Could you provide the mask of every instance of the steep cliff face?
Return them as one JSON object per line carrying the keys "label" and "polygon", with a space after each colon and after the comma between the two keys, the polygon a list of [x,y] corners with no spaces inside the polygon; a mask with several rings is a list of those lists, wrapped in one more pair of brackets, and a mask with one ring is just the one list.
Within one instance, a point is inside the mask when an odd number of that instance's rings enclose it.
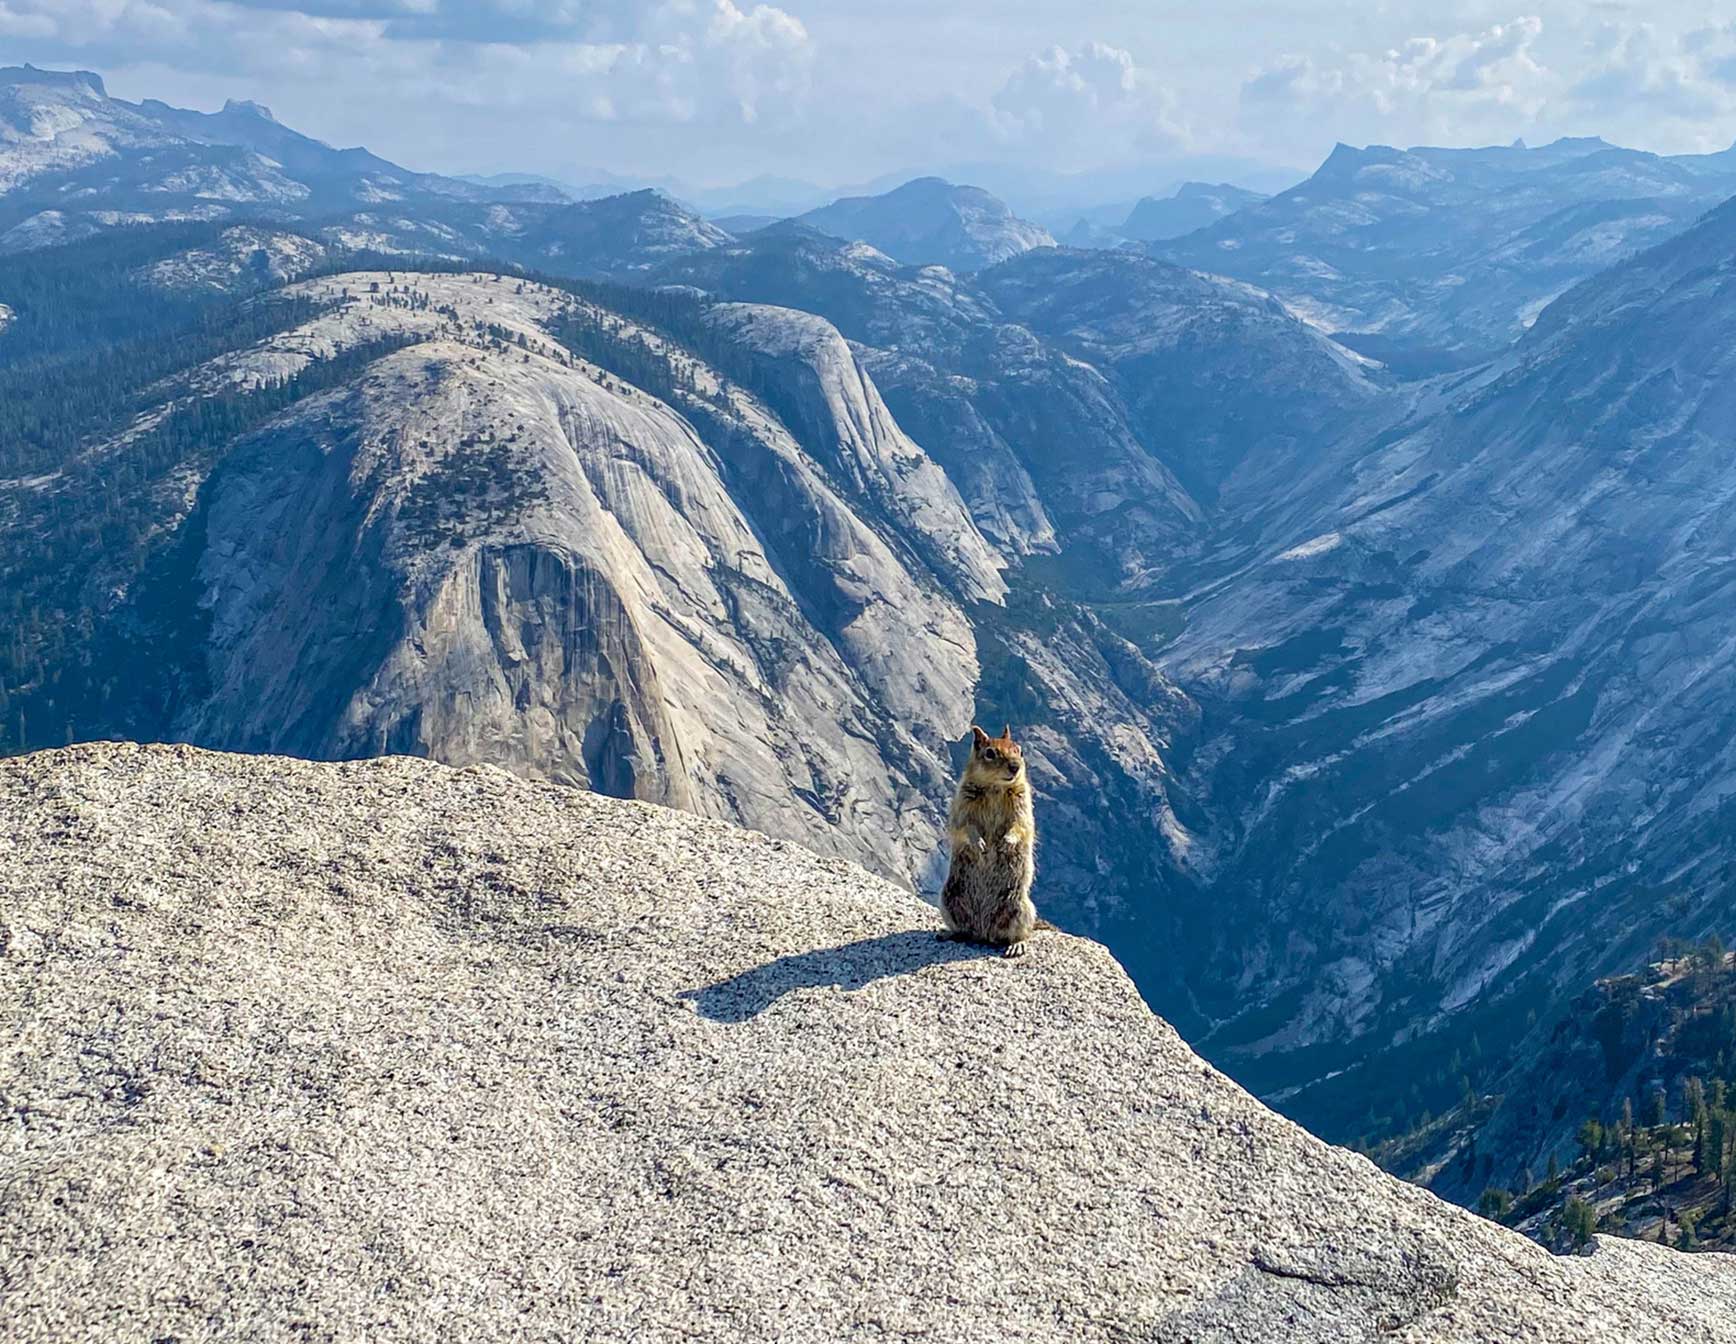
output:
{"label": "steep cliff face", "polygon": [[0,1088],[17,1102],[1,1155],[0,1247],[8,1334],[22,1341],[179,1336],[296,1320],[333,1335],[405,1340],[459,1328],[469,1339],[899,1337],[1230,1344],[1234,1341],[1696,1341],[1730,1339],[1736,1261],[1600,1239],[1590,1255],[1562,1258],[1387,1176],[1279,1118],[1191,1053],[1100,947],[1051,933],[1018,965],[937,939],[933,912],[856,867],[685,814],[404,758],[339,765],[98,744],[0,762],[0,1005],[14,1036],[0,1060]]}
{"label": "steep cliff face", "polygon": [[757,358],[768,393],[831,472],[897,524],[964,600],[997,602],[1004,598],[1003,564],[979,532],[951,480],[897,424],[877,388],[836,328],[822,318],[797,310],[731,303],[709,310],[708,321]]}
{"label": "steep cliff face", "polygon": [[1230,527],[1280,493],[1289,474],[1320,469],[1323,446],[1371,434],[1390,413],[1380,371],[1326,339],[1258,291],[1133,255],[1044,248],[963,279],[937,267],[902,267],[869,248],[841,246],[786,227],[671,264],[660,275],[730,299],[773,302],[823,314],[857,345],[899,421],[953,475],[979,523],[1008,555],[1070,551],[1065,571],[1095,593],[1152,583],[1201,559],[1219,513]]}
{"label": "steep cliff face", "polygon": [[[850,855],[913,884],[929,878],[951,771],[947,748],[969,725],[979,670],[973,628],[932,562],[966,601],[999,599],[999,564],[939,472],[900,432],[836,335],[821,340],[814,319],[755,313],[756,351],[789,324],[804,341],[787,360],[808,379],[788,400],[802,414],[802,442],[765,403],[647,331],[561,292],[484,275],[405,277],[363,272],[305,283],[287,296],[312,307],[312,320],[204,366],[186,381],[188,405],[276,385],[364,356],[353,375],[233,441],[181,482],[156,523],[167,542],[159,580],[139,586],[118,568],[116,626],[143,626],[124,663],[155,639],[179,663],[153,669],[167,714],[148,731],[206,743],[330,758],[397,752],[506,764],[526,774],[691,808]],[[583,314],[653,365],[669,402],[565,351],[549,329]],[[52,477],[12,488],[33,511],[60,487]]]}
{"label": "steep cliff face", "polygon": [[[1233,530],[1304,476],[1327,444],[1366,437],[1388,413],[1385,372],[1308,328],[1270,296],[1248,287],[1129,254],[1050,251],[1030,254],[983,273],[979,281],[998,309],[1112,380],[1138,434],[1200,505],[1211,509]],[[1134,505],[1156,492],[1133,480],[1124,487],[1124,505]]]}
{"label": "steep cliff face", "polygon": [[1728,926],[1733,732],[1730,465],[1731,214],[1728,207],[1682,238],[1587,284],[1551,309],[1509,357],[1473,379],[1440,384],[1409,422],[1376,440],[1337,485],[1328,480],[1261,563],[1191,605],[1186,629],[1162,658],[1166,671],[1203,701],[1208,728],[1189,779],[1223,822],[1207,865],[1220,888],[1245,892],[1263,927],[1231,934],[1201,974],[1230,988],[1217,999],[1224,1024],[1204,1039],[1264,1089],[1347,1070],[1321,1085],[1333,1108],[1360,1108],[1354,1042],[1405,1062],[1370,1065],[1384,1076],[1451,1074],[1448,1058],[1480,1030],[1485,1047],[1515,1042],[1529,1005],[1563,1003],[1593,978],[1630,968],[1664,931],[1693,936]]}
{"label": "steep cliff face", "polygon": [[[914,881],[929,862],[947,767],[945,746],[969,721],[977,664],[970,624],[900,538],[867,525],[832,481],[861,486],[814,460],[772,411],[689,358],[666,350],[688,384],[714,390],[715,401],[687,393],[687,413],[603,372],[509,349],[505,358],[427,344],[405,354],[342,420],[398,454],[382,476],[405,534],[396,555],[424,609],[380,673],[386,709],[365,689],[348,714],[346,747],[379,751],[405,713],[421,715],[422,748],[445,759],[495,759],[550,776],[579,775],[595,786],[678,802],[862,857]],[[888,447],[850,414],[878,398],[858,384],[855,404],[818,400],[806,413],[844,416],[829,437],[871,455]],[[475,314],[478,292],[508,285],[430,279],[429,301]],[[969,527],[944,541],[981,561],[979,597],[997,574]],[[493,473],[484,505],[441,475]],[[527,286],[531,318],[547,315],[556,296]],[[488,306],[493,324],[509,320],[505,294]],[[382,479],[366,460],[350,465],[351,478]],[[920,453],[890,465],[920,475]],[[914,489],[899,501],[920,508]]]}

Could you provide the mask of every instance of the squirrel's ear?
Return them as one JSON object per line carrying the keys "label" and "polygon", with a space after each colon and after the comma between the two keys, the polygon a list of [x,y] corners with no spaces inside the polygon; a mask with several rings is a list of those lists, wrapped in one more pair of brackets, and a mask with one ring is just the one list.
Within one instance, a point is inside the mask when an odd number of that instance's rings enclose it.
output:
{"label": "squirrel's ear", "polygon": [[973,739],[973,746],[980,748],[990,741],[989,737],[980,726],[973,725],[971,730]]}
{"label": "squirrel's ear", "polygon": [[1004,725],[1002,739],[1010,742],[1012,738],[1010,723]]}

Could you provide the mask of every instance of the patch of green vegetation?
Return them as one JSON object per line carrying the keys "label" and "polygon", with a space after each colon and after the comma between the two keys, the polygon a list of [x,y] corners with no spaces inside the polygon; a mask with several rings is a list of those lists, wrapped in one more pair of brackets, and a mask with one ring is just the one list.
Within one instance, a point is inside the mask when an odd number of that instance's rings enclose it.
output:
{"label": "patch of green vegetation", "polygon": [[[108,733],[155,737],[176,692],[175,679],[197,642],[198,605],[183,537],[163,525],[178,515],[187,483],[198,483],[236,442],[308,396],[347,381],[368,364],[408,343],[395,337],[366,343],[264,386],[190,397],[148,428],[99,455],[79,454],[61,460],[56,478],[41,487],[16,491],[18,512],[0,554],[0,625],[11,637],[0,642],[0,751],[18,752]],[[105,577],[125,593],[119,602],[100,606]],[[197,527],[203,516],[195,505],[187,521]],[[163,624],[173,610],[177,624]]]}
{"label": "patch of green vegetation", "polygon": [[1093,604],[1093,608],[1105,624],[1149,655],[1155,654],[1174,641],[1187,626],[1186,608],[1178,601],[1161,600],[1155,601],[1106,602]]}
{"label": "patch of green vegetation", "polygon": [[515,452],[511,442],[486,433],[469,436],[417,480],[399,506],[397,517],[408,538],[425,546],[461,546],[476,529],[517,515],[530,506],[550,499],[547,483]]}
{"label": "patch of green vegetation", "polygon": [[1088,603],[1111,602],[1123,597],[1118,577],[1110,564],[1090,547],[1076,544],[1054,554],[1035,554],[1024,557],[1021,563],[1021,580],[1029,586],[1050,591],[1073,600]]}
{"label": "patch of green vegetation", "polygon": [[1707,1084],[1695,1077],[1687,1079],[1675,1106],[1664,1090],[1654,1090],[1639,1108],[1629,1098],[1612,1124],[1591,1116],[1578,1130],[1579,1155],[1564,1169],[1550,1168],[1543,1180],[1518,1193],[1492,1187],[1479,1202],[1479,1212],[1506,1225],[1524,1230],[1557,1250],[1583,1249],[1598,1232],[1657,1241],[1684,1250],[1736,1250],[1736,1110],[1730,1105],[1730,1084],[1722,1077]]}
{"label": "patch of green vegetation", "polygon": [[281,332],[308,320],[318,311],[314,303],[282,297],[248,304],[218,295],[163,293],[135,282],[134,272],[160,256],[211,241],[213,226],[113,231],[70,246],[0,258],[0,298],[16,315],[0,337],[0,478],[52,471],[91,440],[120,430],[138,414],[154,386],[225,352]]}

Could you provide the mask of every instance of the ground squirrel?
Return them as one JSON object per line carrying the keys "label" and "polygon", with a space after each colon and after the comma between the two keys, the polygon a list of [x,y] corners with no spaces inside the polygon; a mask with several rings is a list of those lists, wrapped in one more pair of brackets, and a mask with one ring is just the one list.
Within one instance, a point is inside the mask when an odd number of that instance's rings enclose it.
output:
{"label": "ground squirrel", "polygon": [[1031,793],[1020,747],[1013,741],[1009,724],[1000,738],[991,738],[979,727],[972,727],[972,750],[948,816],[951,863],[941,902],[948,937],[1000,946],[1008,958],[1024,954],[1026,940],[1035,929],[1054,927],[1038,919],[1030,895],[1034,874],[1035,825]]}

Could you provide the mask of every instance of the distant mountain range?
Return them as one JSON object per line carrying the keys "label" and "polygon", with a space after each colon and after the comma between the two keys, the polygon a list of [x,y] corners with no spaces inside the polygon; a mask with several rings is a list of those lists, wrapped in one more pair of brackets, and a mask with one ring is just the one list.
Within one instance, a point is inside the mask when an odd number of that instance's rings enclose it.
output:
{"label": "distant mountain range", "polygon": [[1153,244],[1154,254],[1185,265],[1249,281],[1275,293],[1299,313],[1363,352],[1419,372],[1472,364],[1496,354],[1526,329],[1549,302],[1583,278],[1677,233],[1736,190],[1736,153],[1668,158],[1612,146],[1599,139],[1576,139],[1536,148],[1438,149],[1339,146],[1309,180],[1178,239]]}
{"label": "distant mountain range", "polygon": [[[715,243],[727,235],[660,190],[623,190],[624,179],[576,186],[524,173],[460,178],[410,172],[362,149],[338,150],[284,127],[257,104],[232,102],[212,115],[151,100],[136,104],[109,97],[98,75],[17,67],[0,70],[0,252],[73,241],[107,228],[149,222],[238,219],[290,222],[316,219],[325,238],[339,246],[463,257],[484,256],[605,274],[612,266],[570,263],[626,244],[641,259]],[[842,199],[803,216],[814,228],[868,241],[900,259],[972,270],[1053,240],[1041,229],[1016,218],[1002,202],[980,190],[922,178],[879,196]],[[762,180],[748,193],[759,199],[804,197],[802,184]]]}
{"label": "distant mountain range", "polygon": [[646,190],[577,202],[547,181],[519,176],[480,182],[409,172],[362,149],[336,150],[282,126],[258,105],[231,103],[215,115],[186,111],[150,99],[136,105],[108,97],[99,78],[86,73],[57,74],[25,68],[0,72],[0,252],[16,252],[80,239],[110,228],[147,223],[243,220],[251,225],[311,223],[308,240],[331,249],[458,258],[487,257],[601,277],[649,268],[659,258],[719,244],[729,236],[662,193]]}
{"label": "distant mountain range", "polygon": [[362,149],[336,149],[284,127],[257,103],[231,102],[215,114],[186,111],[151,99],[135,104],[109,97],[100,77],[88,72],[59,73],[14,66],[0,70],[0,249],[11,250],[70,240],[119,224],[266,215],[286,219],[313,218],[355,209],[397,209],[489,200],[552,202],[566,199],[546,186],[523,184],[486,189],[460,180],[405,170]]}

